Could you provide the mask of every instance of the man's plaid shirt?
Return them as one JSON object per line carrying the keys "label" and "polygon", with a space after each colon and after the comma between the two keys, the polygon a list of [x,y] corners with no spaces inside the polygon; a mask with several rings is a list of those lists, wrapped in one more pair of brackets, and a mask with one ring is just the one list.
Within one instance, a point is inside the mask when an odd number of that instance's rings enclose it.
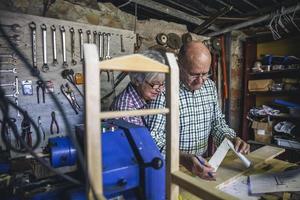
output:
{"label": "man's plaid shirt", "polygon": [[[222,141],[227,133],[231,137],[235,136],[235,132],[229,128],[220,109],[217,97],[217,91],[214,82],[209,79],[205,81],[203,86],[198,90],[193,91],[188,90],[184,84],[180,82],[179,100],[180,98],[179,108],[180,126],[179,124],[180,138],[180,151],[192,154],[201,155],[207,150],[209,134],[212,134],[215,144],[219,145]],[[166,119],[165,115],[159,114],[157,115],[148,116],[147,121],[147,125],[151,132],[151,134],[157,144],[159,149],[162,149],[165,153],[165,131]],[[150,102],[150,108],[161,108],[165,107],[165,94],[163,92],[155,101]]]}
{"label": "man's plaid shirt", "polygon": [[[146,107],[146,103],[139,95],[136,90],[133,86],[132,83],[129,83],[125,89],[118,95],[112,104],[110,109],[113,110],[117,110],[121,111],[128,110],[135,110],[142,109]],[[142,117],[123,117],[122,119],[131,123],[133,123],[137,125],[146,126]]]}

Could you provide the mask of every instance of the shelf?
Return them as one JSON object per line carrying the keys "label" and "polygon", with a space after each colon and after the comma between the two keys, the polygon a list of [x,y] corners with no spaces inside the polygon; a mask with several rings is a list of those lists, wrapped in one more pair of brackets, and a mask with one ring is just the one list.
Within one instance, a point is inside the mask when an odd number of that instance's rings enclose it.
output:
{"label": "shelf", "polygon": [[262,146],[267,145],[277,147],[279,147],[285,149],[296,151],[300,151],[299,149],[289,147],[283,146],[273,143],[269,144],[265,143],[252,140],[248,140],[247,143],[251,145],[251,144],[254,145],[264,145]]}
{"label": "shelf", "polygon": [[285,70],[277,70],[262,72],[255,72],[249,73],[249,78],[250,80],[255,79],[275,78],[299,78],[300,74],[300,69],[289,69]]}
{"label": "shelf", "polygon": [[251,92],[247,93],[250,95],[263,96],[293,96],[300,95],[300,90],[294,90],[290,91],[269,91],[255,92]]}
{"label": "shelf", "polygon": [[300,119],[300,116],[293,116],[289,114],[283,113],[282,113],[278,115],[270,115],[269,114],[270,118],[277,119]]}

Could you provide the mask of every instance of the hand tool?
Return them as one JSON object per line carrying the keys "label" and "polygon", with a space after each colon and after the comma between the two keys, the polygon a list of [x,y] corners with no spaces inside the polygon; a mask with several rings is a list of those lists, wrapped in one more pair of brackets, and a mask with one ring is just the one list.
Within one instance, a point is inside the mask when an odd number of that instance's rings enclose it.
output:
{"label": "hand tool", "polygon": [[99,61],[103,60],[103,35],[100,31],[98,34],[99,40],[98,46],[99,48]]}
{"label": "hand tool", "polygon": [[22,27],[18,24],[9,24],[11,25],[4,24],[0,24],[1,27],[11,28],[10,29],[15,32],[19,32],[21,28]]}
{"label": "hand tool", "polygon": [[45,24],[42,24],[41,26],[42,32],[43,48],[43,62],[42,71],[45,72],[49,71],[49,67],[47,63],[47,28]]}
{"label": "hand tool", "polygon": [[91,39],[92,41],[91,36],[91,31],[89,30],[86,31],[87,37],[87,42],[90,43],[91,43]]}
{"label": "hand tool", "polygon": [[112,57],[110,55],[110,40],[111,34],[109,33],[106,34],[107,40],[107,50],[106,54],[105,59],[111,59]]}
{"label": "hand tool", "polygon": [[[12,42],[20,42],[21,38],[21,36],[16,34],[15,35],[7,36],[11,41],[12,39]],[[0,35],[0,37],[4,37],[4,35]]]}
{"label": "hand tool", "polygon": [[45,139],[46,135],[45,131],[42,125],[41,118],[41,116],[38,116],[38,121],[37,119],[38,123],[38,127],[41,132],[43,135],[43,141],[45,141],[46,137]]}
{"label": "hand tool", "polygon": [[14,69],[0,69],[0,73],[17,73],[16,68],[12,68]]}
{"label": "hand tool", "polygon": [[39,93],[39,89],[41,88],[42,91],[43,103],[45,103],[45,91],[46,87],[44,82],[41,80],[39,80],[35,83],[37,83],[36,89],[37,97],[37,101],[38,105],[40,102]]}
{"label": "hand tool", "polygon": [[32,21],[29,25],[29,26],[31,30],[32,47],[32,55],[33,67],[31,71],[31,73],[35,76],[37,76],[40,72],[37,66],[37,52],[36,35],[36,24],[33,22]]}
{"label": "hand tool", "polygon": [[15,59],[16,55],[15,53],[0,53],[0,58],[10,58]]}
{"label": "hand tool", "polygon": [[62,73],[62,77],[70,82],[76,89],[83,98],[83,94],[82,93],[77,86],[74,79],[73,74],[74,76],[74,72],[71,68],[70,70],[69,69],[63,70]]}
{"label": "hand tool", "polygon": [[97,40],[97,31],[93,31],[93,43],[96,44]]}
{"label": "hand tool", "polygon": [[125,52],[125,50],[123,40],[123,35],[121,34],[120,36],[120,40],[121,52]]}
{"label": "hand tool", "polygon": [[31,125],[27,111],[26,110],[24,114],[23,118],[24,117],[21,123],[22,132],[22,136],[21,136],[23,140],[27,143],[28,146],[32,147],[32,142],[31,133],[32,135],[31,129]]}
{"label": "hand tool", "polygon": [[59,134],[60,130],[59,131],[59,126],[56,119],[55,113],[56,112],[52,111],[51,116],[50,132],[53,136],[54,132],[54,129],[56,129],[56,133]]}
{"label": "hand tool", "polygon": [[58,63],[57,58],[57,54],[56,39],[56,28],[53,24],[51,27],[52,35],[52,41],[53,57],[53,66],[56,66]]}
{"label": "hand tool", "polygon": [[15,76],[15,85],[14,83],[15,89],[14,90],[16,91],[12,94],[5,94],[5,96],[10,97],[16,97],[17,98],[19,94],[18,83],[18,78],[19,77]]}
{"label": "hand tool", "polygon": [[71,60],[72,65],[76,65],[77,63],[77,61],[75,59],[75,32],[73,27],[70,28],[71,42],[71,56],[72,62]]}
{"label": "hand tool", "polygon": [[[205,162],[199,158],[199,157],[195,155],[196,160],[197,159],[200,164],[200,165],[205,166]],[[212,179],[213,177],[213,176],[211,172],[208,172],[208,174]]]}
{"label": "hand tool", "polygon": [[80,62],[83,62],[83,58],[84,60],[83,55],[83,34],[82,29],[79,29],[78,32],[79,32],[79,36],[80,48]]}
{"label": "hand tool", "polygon": [[[18,97],[15,97],[15,102],[16,106],[19,106]],[[17,110],[17,116],[20,117],[20,113],[18,109]]]}
{"label": "hand tool", "polygon": [[76,85],[79,85],[84,84],[84,78],[82,73],[75,73],[74,80]]}
{"label": "hand tool", "polygon": [[68,66],[67,62],[66,47],[66,37],[65,33],[66,34],[64,26],[60,26],[60,28],[62,39],[62,47],[63,63],[63,68],[67,68]]}
{"label": "hand tool", "polygon": [[7,64],[16,65],[17,64],[17,60],[14,58],[8,58],[6,59],[0,58],[0,64],[3,65]]}
{"label": "hand tool", "polygon": [[61,87],[61,91],[67,99],[71,106],[75,112],[77,115],[79,110],[80,112],[80,108],[79,104],[78,104],[73,91],[70,87],[68,83],[67,82],[64,86],[62,83]]}

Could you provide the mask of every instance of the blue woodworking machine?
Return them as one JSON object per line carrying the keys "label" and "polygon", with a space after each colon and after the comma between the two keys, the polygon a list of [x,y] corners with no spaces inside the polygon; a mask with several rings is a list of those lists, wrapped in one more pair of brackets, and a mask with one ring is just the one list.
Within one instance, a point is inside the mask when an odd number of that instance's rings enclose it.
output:
{"label": "blue woodworking machine", "polygon": [[[102,145],[103,187],[105,198],[110,198],[122,195],[126,199],[136,199],[159,200],[165,199],[165,163],[160,153],[147,128],[128,123],[122,120],[113,120],[108,122],[102,123]],[[76,164],[77,156],[76,150],[68,137],[57,137],[49,139],[50,151],[50,159],[53,167],[71,166]],[[85,192],[83,188],[73,188],[67,192],[69,199],[85,199]],[[80,141],[83,141],[84,131],[76,131]],[[34,199],[47,199],[42,197],[45,193],[39,198]]]}

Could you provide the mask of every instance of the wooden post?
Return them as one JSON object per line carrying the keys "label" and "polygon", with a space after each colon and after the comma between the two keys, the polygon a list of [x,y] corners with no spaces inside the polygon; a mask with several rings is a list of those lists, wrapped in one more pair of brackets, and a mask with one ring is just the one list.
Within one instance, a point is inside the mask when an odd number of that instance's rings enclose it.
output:
{"label": "wooden post", "polygon": [[175,58],[174,54],[168,53],[166,54],[170,67],[170,73],[166,77],[166,108],[170,108],[170,112],[167,116],[166,133],[166,191],[167,199],[174,200],[178,199],[179,192],[179,188],[172,180],[172,173],[173,173],[179,170],[179,72],[177,62]]}
{"label": "wooden post", "polygon": [[[97,49],[95,44],[84,44],[84,56],[85,64],[84,68],[85,76],[85,121],[85,149],[88,175],[91,183],[94,189],[97,199],[103,199],[102,177],[101,140],[100,123],[99,114],[101,106],[100,95],[100,72]],[[91,191],[88,185],[88,199],[94,199]]]}

